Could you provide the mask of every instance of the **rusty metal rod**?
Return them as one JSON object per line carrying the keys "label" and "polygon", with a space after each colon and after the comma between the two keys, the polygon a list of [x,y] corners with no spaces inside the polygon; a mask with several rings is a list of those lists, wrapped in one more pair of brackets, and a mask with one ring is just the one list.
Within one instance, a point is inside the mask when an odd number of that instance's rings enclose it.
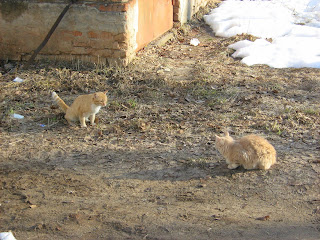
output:
{"label": "rusty metal rod", "polygon": [[64,9],[59,16],[56,21],[51,28],[47,35],[43,41],[39,46],[34,52],[26,64],[25,64],[23,68],[26,69],[29,67],[29,66],[34,60],[38,54],[47,43],[57,27],[66,13],[69,9],[72,4],[77,1],[71,1]]}

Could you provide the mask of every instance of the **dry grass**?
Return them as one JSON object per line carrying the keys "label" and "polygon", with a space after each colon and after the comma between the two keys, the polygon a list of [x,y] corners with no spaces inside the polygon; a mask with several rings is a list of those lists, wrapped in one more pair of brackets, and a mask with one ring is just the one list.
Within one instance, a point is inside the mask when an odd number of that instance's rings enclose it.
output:
{"label": "dry grass", "polygon": [[[163,47],[149,46],[138,53],[135,61],[126,68],[117,67],[89,66],[78,61],[68,65],[64,63],[40,62],[31,69],[8,75],[0,65],[0,140],[4,148],[0,151],[1,179],[3,195],[0,210],[4,228],[16,230],[18,237],[27,236],[39,239],[47,239],[57,236],[63,239],[78,239],[86,235],[88,239],[96,239],[102,236],[136,239],[148,238],[153,239],[212,239],[227,236],[260,236],[268,230],[271,236],[293,238],[299,233],[310,239],[318,233],[314,225],[319,223],[319,216],[312,212],[318,207],[316,201],[319,195],[319,168],[316,162],[319,149],[320,69],[274,69],[264,66],[247,67],[231,57],[227,46],[235,41],[253,36],[239,36],[229,39],[216,38],[203,22],[194,20],[187,31],[177,29],[177,38]],[[276,147],[279,164],[267,172],[259,171],[229,170],[214,147],[214,135],[228,128],[236,138],[249,133],[254,133],[265,136]],[[67,126],[60,109],[53,104],[50,95],[51,91],[56,91],[69,104],[77,95],[109,89],[109,105],[99,111],[99,125],[85,129]],[[201,44],[195,47],[189,45],[190,39],[198,37]],[[18,113],[26,117],[22,120],[12,119],[11,113]],[[30,210],[26,201],[35,202],[40,207]],[[271,215],[270,220],[259,223],[256,218]],[[21,83],[12,83],[16,75],[25,80]]]}

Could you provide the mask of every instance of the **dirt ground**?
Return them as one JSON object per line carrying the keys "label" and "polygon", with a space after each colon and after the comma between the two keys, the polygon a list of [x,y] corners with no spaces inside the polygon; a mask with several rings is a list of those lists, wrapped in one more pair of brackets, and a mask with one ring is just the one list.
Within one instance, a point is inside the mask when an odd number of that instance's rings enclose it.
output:
{"label": "dirt ground", "polygon": [[[175,31],[175,39],[162,46],[151,44],[139,52],[136,59],[126,68],[117,67],[89,66],[76,60],[71,64],[39,62],[28,70],[20,70],[16,73],[7,73],[13,66],[1,64],[0,89],[0,232],[11,230],[17,239],[189,239],[309,239],[320,239],[320,159],[319,155],[320,69],[275,69],[260,65],[249,67],[230,57],[232,51],[226,47],[233,42],[252,36],[239,36],[231,39],[217,38],[203,22],[196,19],[188,25]],[[229,170],[223,158],[214,148],[214,136],[221,133],[227,128],[235,138],[251,133],[264,136],[276,147],[279,163],[267,171],[248,171],[243,169]],[[68,126],[60,109],[52,101],[50,95],[54,89],[69,105],[77,95],[108,89],[109,104],[98,112],[99,122],[96,126],[84,129],[77,126]],[[197,47],[189,45],[191,38],[198,38],[202,44]],[[12,119],[12,113],[22,114],[24,119]],[[16,83],[11,80],[18,76],[23,79],[23,83]]]}

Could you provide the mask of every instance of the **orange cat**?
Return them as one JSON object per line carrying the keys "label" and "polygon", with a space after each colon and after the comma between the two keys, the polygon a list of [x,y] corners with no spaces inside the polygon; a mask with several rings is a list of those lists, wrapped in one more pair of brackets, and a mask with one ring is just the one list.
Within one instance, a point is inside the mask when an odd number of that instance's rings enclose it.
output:
{"label": "orange cat", "polygon": [[256,135],[251,135],[245,136],[239,139],[240,140],[235,140],[230,136],[228,132],[225,132],[225,136],[221,137],[216,135],[216,148],[226,159],[227,164],[229,169],[234,169],[241,165],[246,169],[261,169],[265,170],[269,169],[272,165],[276,163],[276,151],[272,145],[268,141],[261,137]]}
{"label": "orange cat", "polygon": [[106,95],[107,91],[103,92],[99,92],[91,94],[83,95],[78,96],[74,101],[70,107],[54,92],[52,92],[52,97],[55,102],[60,106],[65,113],[65,118],[69,124],[74,121],[80,121],[81,127],[86,127],[86,120],[90,119],[91,125],[95,125],[94,120],[95,122],[95,114],[97,114],[102,106],[106,106],[107,102],[107,97]]}

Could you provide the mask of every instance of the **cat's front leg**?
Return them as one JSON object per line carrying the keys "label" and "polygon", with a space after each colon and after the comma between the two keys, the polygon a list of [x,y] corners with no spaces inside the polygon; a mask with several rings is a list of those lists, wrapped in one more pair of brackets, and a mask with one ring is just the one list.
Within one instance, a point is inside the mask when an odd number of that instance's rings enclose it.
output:
{"label": "cat's front leg", "polygon": [[87,127],[85,120],[85,117],[79,117],[80,123],[82,128],[83,127]]}
{"label": "cat's front leg", "polygon": [[231,169],[235,169],[240,165],[236,163],[232,163],[228,165],[228,168]]}
{"label": "cat's front leg", "polygon": [[90,117],[90,122],[92,126],[96,125],[95,122],[95,114],[94,114],[90,115],[89,119]]}
{"label": "cat's front leg", "polygon": [[243,167],[247,170],[251,170],[256,169],[256,165],[244,164]]}

